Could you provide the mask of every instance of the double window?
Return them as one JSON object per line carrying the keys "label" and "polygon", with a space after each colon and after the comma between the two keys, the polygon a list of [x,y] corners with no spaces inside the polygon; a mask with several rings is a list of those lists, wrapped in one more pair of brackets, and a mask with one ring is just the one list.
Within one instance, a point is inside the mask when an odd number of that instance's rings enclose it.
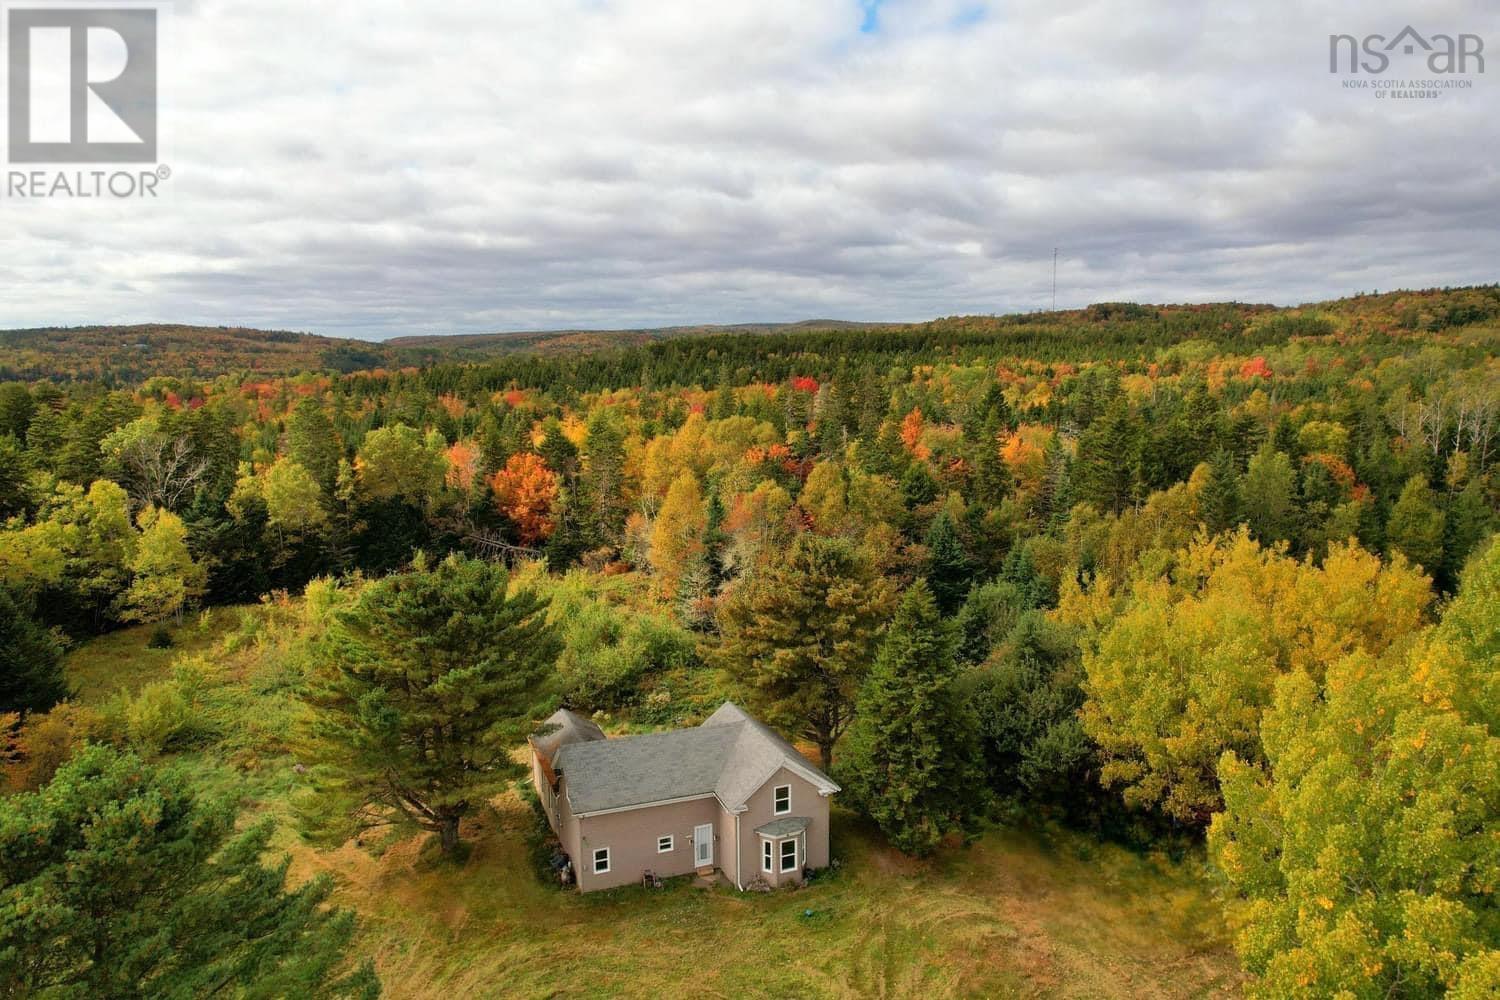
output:
{"label": "double window", "polygon": [[610,871],[610,851],[608,847],[595,849],[593,853],[593,874],[603,874]]}
{"label": "double window", "polygon": [[763,840],[762,845],[763,849],[762,854],[762,868],[763,872],[769,873],[773,872],[773,848],[771,840]]}
{"label": "double window", "polygon": [[780,869],[782,873],[793,871],[797,868],[797,843],[795,839],[782,841],[780,845]]}
{"label": "double window", "polygon": [[674,835],[665,835],[659,837],[657,843],[657,853],[667,853],[673,851],[675,846]]}
{"label": "double window", "polygon": [[787,815],[791,810],[791,785],[777,785],[773,790],[773,815]]}

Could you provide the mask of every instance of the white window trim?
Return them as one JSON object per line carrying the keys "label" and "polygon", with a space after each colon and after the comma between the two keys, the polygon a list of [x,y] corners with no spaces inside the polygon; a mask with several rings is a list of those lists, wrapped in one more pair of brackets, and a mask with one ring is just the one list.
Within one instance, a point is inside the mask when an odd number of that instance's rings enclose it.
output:
{"label": "white window trim", "polygon": [[[672,852],[675,848],[675,835],[662,835],[657,838],[657,853],[659,854]],[[663,843],[665,843],[666,847],[662,847]]]}
{"label": "white window trim", "polygon": [[[596,875],[609,873],[611,869],[611,852],[609,847],[594,849],[592,858],[593,862],[592,869],[592,874]],[[604,868],[599,868],[599,856],[602,852],[604,856]]]}
{"label": "white window trim", "polygon": [[[792,811],[791,804],[791,784],[784,784],[773,787],[773,815],[779,816],[788,814]],[[784,808],[779,808],[777,804],[782,790],[785,790],[786,794]]]}
{"label": "white window trim", "polygon": [[[798,857],[799,853],[798,842],[796,838],[780,841],[778,848],[779,873],[783,874],[796,871],[798,867]],[[787,844],[791,844],[793,848],[790,867],[787,866],[787,857],[784,849]]]}
{"label": "white window trim", "polygon": [[772,840],[764,839],[762,841],[763,848],[762,853],[762,871],[765,873],[774,873]]}

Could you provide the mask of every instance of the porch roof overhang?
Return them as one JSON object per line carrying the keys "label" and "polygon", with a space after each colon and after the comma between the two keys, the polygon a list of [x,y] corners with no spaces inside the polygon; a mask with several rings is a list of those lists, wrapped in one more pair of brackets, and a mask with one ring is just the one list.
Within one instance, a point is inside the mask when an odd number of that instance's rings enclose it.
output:
{"label": "porch roof overhang", "polygon": [[790,837],[804,832],[810,824],[811,820],[807,817],[783,817],[756,828],[754,832],[760,836],[773,839]]}

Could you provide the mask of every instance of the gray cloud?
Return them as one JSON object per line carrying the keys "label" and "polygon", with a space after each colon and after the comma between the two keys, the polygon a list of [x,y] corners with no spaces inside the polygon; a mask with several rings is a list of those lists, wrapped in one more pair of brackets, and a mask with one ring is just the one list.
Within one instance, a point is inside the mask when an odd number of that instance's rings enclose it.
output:
{"label": "gray cloud", "polygon": [[709,6],[672,0],[317,4],[200,0],[178,4],[162,55],[164,156],[175,172],[162,203],[0,203],[0,326],[157,320],[264,325],[375,338],[406,333],[842,317],[886,320],[1039,308],[1049,304],[1051,247],[1061,247],[1060,305],[1110,299],[1299,301],[1372,288],[1491,281],[1500,240],[1494,73],[1435,101],[1392,102],[1344,89],[1327,71],[1327,34],[1424,29],[1482,33],[1500,49],[1498,9],[1459,0],[1306,4],[1275,0],[1224,10],[1198,3],[884,1],[872,34],[857,0],[777,0]]}

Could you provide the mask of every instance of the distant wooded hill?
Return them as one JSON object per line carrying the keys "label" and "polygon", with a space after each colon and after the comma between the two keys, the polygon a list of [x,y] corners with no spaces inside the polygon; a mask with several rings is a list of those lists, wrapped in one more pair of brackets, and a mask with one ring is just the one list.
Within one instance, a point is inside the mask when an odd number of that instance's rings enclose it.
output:
{"label": "distant wooded hill", "polygon": [[565,355],[604,351],[675,339],[712,336],[783,336],[803,334],[931,332],[935,327],[964,329],[1049,328],[1085,337],[1101,323],[1169,321],[1173,315],[1224,309],[1246,314],[1283,313],[1295,328],[1286,333],[1307,332],[1329,320],[1347,332],[1435,331],[1500,317],[1500,288],[1484,287],[1372,293],[1291,308],[1237,304],[1160,306],[1102,302],[1083,309],[999,316],[951,317],[926,323],[860,323],[836,320],[600,330],[570,330],[410,336],[372,342],[280,330],[159,324],[0,330],[0,380],[93,380],[124,387],[162,374],[203,379],[234,373],[290,374],[309,370],[340,373],[484,360],[520,354]]}

